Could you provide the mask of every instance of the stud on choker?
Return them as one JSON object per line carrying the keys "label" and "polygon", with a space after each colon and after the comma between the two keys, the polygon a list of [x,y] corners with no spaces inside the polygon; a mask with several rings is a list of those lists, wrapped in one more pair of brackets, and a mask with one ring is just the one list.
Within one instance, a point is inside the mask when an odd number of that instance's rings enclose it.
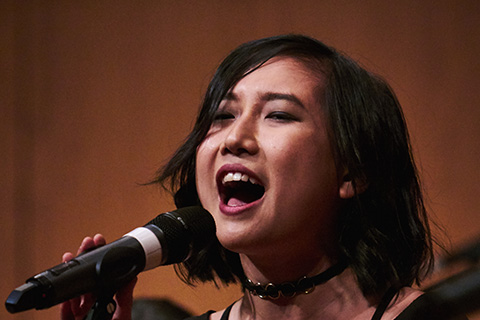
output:
{"label": "stud on choker", "polygon": [[243,288],[247,290],[252,294],[258,296],[262,299],[270,299],[274,300],[280,298],[280,297],[291,298],[298,294],[308,294],[314,291],[316,286],[324,283],[343,272],[346,268],[348,264],[344,261],[341,261],[324,271],[312,277],[307,277],[305,276],[293,282],[286,282],[279,284],[270,283],[266,284],[255,283],[246,277],[242,282]]}

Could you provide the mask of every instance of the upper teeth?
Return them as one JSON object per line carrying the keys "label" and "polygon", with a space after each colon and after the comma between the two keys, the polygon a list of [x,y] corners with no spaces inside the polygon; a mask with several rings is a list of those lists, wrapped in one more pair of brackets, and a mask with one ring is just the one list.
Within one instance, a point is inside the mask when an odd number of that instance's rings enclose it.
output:
{"label": "upper teeth", "polygon": [[241,181],[246,182],[248,181],[253,184],[258,184],[258,181],[255,179],[239,172],[231,172],[224,176],[222,183],[224,184],[228,182],[237,181]]}

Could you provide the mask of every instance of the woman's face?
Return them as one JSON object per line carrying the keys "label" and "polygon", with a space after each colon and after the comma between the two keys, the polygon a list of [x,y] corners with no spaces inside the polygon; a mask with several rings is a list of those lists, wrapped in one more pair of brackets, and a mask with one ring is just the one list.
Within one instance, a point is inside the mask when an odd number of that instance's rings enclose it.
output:
{"label": "woman's face", "polygon": [[265,254],[267,250],[311,250],[325,247],[335,235],[334,219],[339,197],[339,184],[324,117],[320,103],[325,80],[322,76],[314,73],[298,60],[292,58],[276,57],[243,78],[227,95],[220,104],[216,117],[206,137],[197,149],[196,168],[196,184],[201,203],[213,216],[216,222],[218,240],[227,248],[238,253]]}

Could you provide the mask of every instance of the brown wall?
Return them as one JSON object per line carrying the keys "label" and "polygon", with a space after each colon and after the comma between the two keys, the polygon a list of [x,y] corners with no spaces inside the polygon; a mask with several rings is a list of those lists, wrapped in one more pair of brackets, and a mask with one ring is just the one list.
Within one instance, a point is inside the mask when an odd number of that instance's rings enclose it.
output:
{"label": "brown wall", "polygon": [[[5,0],[0,3],[1,107],[0,127],[1,177],[1,231],[0,298],[5,299],[10,291],[32,275],[59,262],[63,252],[76,249],[83,236],[101,232],[111,241],[173,206],[168,197],[155,188],[137,186],[148,180],[188,133],[203,92],[216,65],[235,46],[247,40],[281,33],[300,32],[319,38],[349,54],[390,81],[404,107],[428,195],[428,204],[436,219],[448,232],[454,247],[477,236],[480,230],[479,164],[480,152],[480,62],[480,1],[468,1],[313,1],[28,1]],[[196,312],[224,307],[240,294],[236,287],[219,294],[212,286],[188,287],[177,280],[170,266],[141,274],[136,296],[167,296]],[[0,319],[55,319],[58,311],[57,307],[42,311],[30,311],[12,316],[0,307]]]}

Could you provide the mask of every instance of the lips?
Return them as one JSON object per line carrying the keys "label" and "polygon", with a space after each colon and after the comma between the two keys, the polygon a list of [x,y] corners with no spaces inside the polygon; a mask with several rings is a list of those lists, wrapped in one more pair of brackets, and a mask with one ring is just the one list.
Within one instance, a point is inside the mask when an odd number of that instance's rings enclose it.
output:
{"label": "lips", "polygon": [[220,198],[222,211],[231,213],[234,211],[242,210],[253,205],[257,201],[263,197],[265,193],[265,187],[258,177],[253,172],[241,165],[225,165],[217,172],[217,184],[219,196]]}

